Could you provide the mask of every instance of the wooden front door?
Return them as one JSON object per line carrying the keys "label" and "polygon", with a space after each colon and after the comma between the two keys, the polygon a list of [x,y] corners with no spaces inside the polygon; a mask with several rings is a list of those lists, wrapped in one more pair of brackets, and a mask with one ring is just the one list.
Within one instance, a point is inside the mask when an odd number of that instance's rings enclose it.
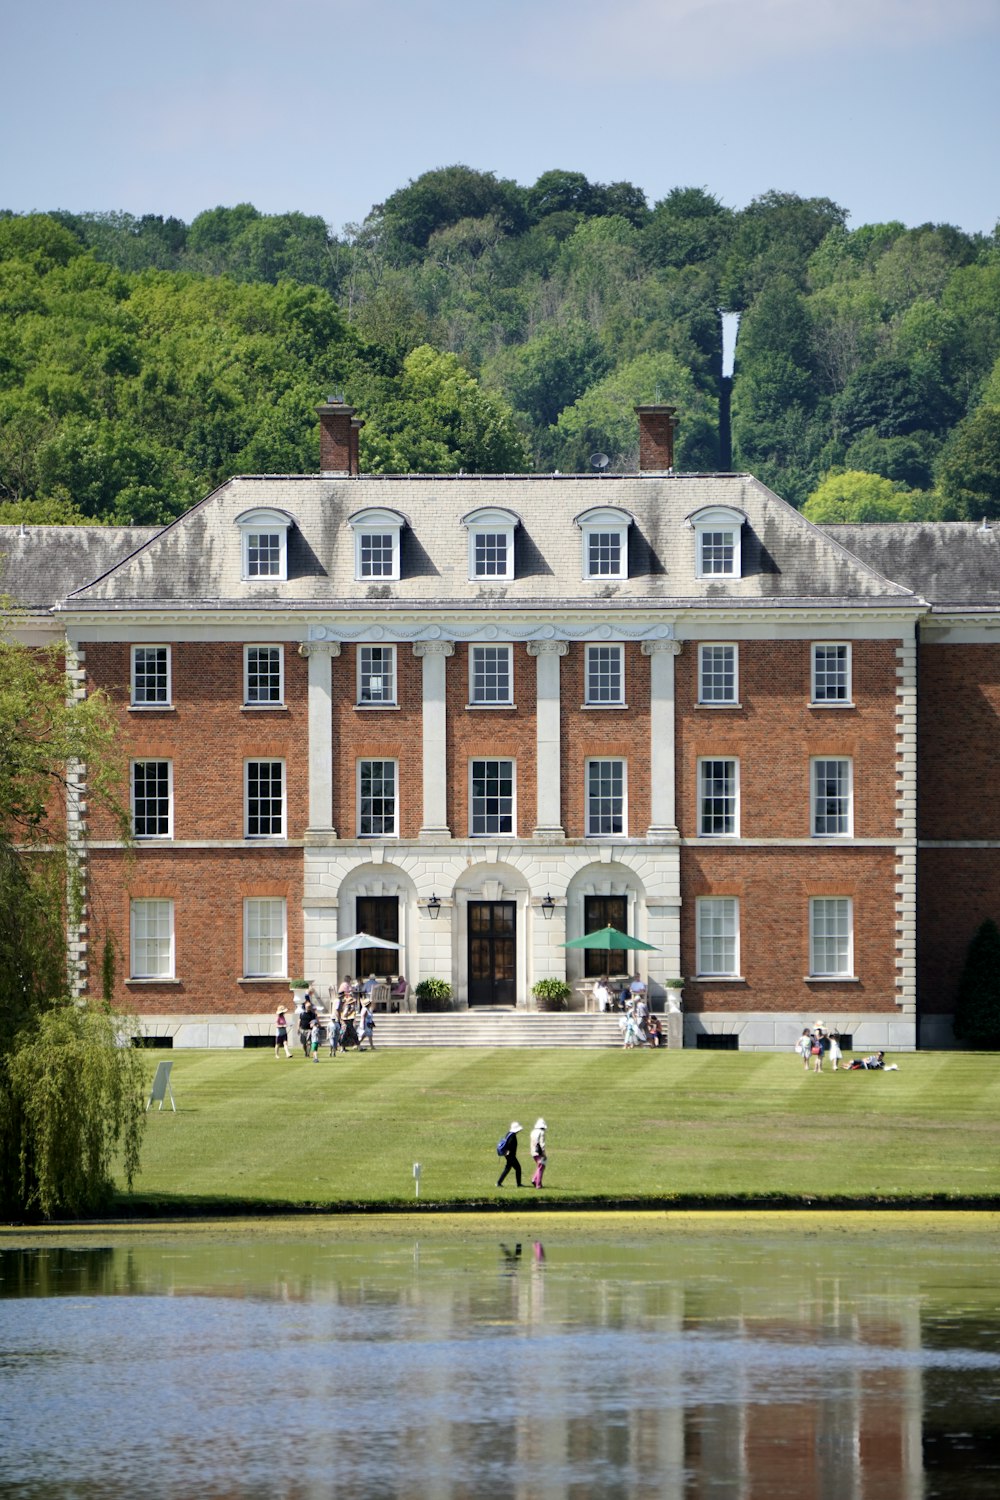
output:
{"label": "wooden front door", "polygon": [[469,1005],[516,1005],[516,903],[512,901],[479,901],[468,903],[468,939]]}

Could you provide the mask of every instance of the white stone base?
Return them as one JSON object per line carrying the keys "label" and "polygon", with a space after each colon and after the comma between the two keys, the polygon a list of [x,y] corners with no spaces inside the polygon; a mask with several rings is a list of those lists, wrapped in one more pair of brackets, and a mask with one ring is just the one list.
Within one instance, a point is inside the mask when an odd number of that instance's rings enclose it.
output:
{"label": "white stone base", "polygon": [[814,1011],[797,1013],[715,1012],[684,1015],[684,1047],[695,1048],[699,1034],[737,1034],[741,1051],[792,1051],[804,1029],[813,1027],[819,1018],[823,1021],[824,1029],[852,1036],[854,1053],[881,1050],[897,1052],[916,1050],[916,1026],[913,1018],[887,1014],[826,1012],[819,1016]]}

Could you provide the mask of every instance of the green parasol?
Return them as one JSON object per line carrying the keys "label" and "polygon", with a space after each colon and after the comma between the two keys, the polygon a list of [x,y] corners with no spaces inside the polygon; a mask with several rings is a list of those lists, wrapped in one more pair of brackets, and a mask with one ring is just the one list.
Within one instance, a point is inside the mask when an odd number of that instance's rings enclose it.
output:
{"label": "green parasol", "polygon": [[657,951],[655,946],[623,932],[610,925],[562,944],[566,948],[602,949],[607,950],[642,950]]}

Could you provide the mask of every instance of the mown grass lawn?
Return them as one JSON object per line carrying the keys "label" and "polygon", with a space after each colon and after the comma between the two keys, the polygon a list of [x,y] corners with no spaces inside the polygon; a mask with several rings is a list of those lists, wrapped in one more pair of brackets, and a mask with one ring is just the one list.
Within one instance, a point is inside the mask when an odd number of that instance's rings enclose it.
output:
{"label": "mown grass lawn", "polygon": [[[179,1113],[150,1111],[136,1195],[175,1211],[228,1203],[255,1206],[408,1203],[414,1199],[413,1163],[421,1162],[421,1201],[447,1204],[534,1198],[550,1203],[691,1196],[770,1195],[906,1198],[928,1195],[1000,1195],[1000,1071],[997,1056],[948,1053],[900,1054],[898,1072],[808,1075],[792,1055],[514,1050],[402,1049],[307,1062],[298,1054],[288,1061],[266,1050],[177,1052],[171,1079]],[[509,1183],[498,1191],[495,1142],[514,1118],[524,1124],[520,1155],[530,1181],[528,1134],[539,1114],[549,1122],[549,1163],[543,1195]]]}

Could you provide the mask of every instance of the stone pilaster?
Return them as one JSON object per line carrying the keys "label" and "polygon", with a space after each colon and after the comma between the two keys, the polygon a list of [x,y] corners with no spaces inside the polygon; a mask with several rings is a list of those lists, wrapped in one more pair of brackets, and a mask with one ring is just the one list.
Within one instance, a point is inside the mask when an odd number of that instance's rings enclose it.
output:
{"label": "stone pilaster", "polygon": [[451,839],[451,832],[447,824],[447,782],[445,773],[447,741],[446,702],[446,659],[454,654],[454,645],[451,641],[417,641],[413,645],[414,656],[422,659],[423,818],[419,837],[431,839]]}
{"label": "stone pilaster", "polygon": [[565,838],[561,817],[560,671],[560,658],[568,653],[568,642],[551,640],[527,642],[527,654],[536,658],[536,730],[537,822],[532,834],[533,838],[548,841],[559,841]]}
{"label": "stone pilaster", "polygon": [[674,640],[643,641],[641,652],[650,658],[650,757],[651,821],[646,835],[648,841],[677,843],[679,837],[676,824],[675,761],[675,657],[681,652],[681,643]]}
{"label": "stone pilaster", "polygon": [[337,837],[332,818],[333,745],[332,694],[332,658],[341,655],[341,644],[336,642],[300,644],[299,653],[308,659],[308,738],[309,834],[320,832],[330,839]]}

